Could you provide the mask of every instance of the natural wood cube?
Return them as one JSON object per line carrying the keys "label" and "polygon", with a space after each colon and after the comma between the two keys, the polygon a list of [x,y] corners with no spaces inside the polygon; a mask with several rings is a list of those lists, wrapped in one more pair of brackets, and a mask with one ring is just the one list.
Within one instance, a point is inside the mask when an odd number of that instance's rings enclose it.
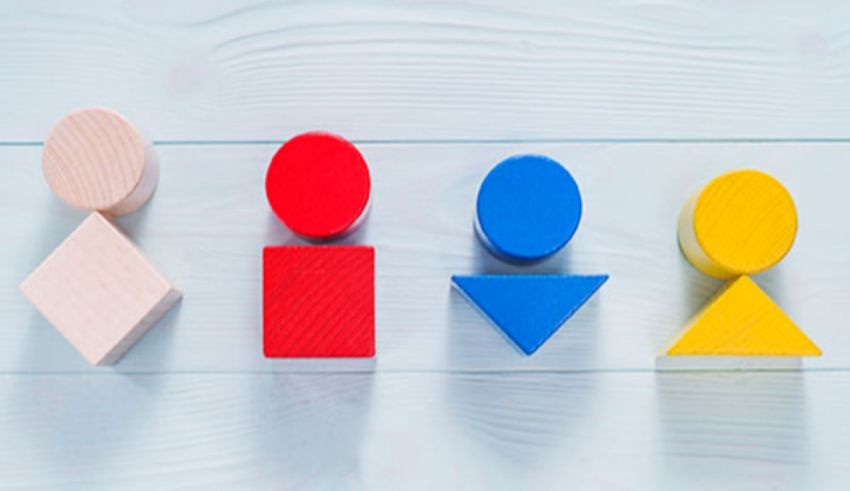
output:
{"label": "natural wood cube", "polygon": [[95,212],[88,216],[39,266],[20,286],[20,290],[30,301],[92,365],[106,365],[114,363],[158,320],[180,299],[181,295],[150,263],[129,239],[103,216]]}

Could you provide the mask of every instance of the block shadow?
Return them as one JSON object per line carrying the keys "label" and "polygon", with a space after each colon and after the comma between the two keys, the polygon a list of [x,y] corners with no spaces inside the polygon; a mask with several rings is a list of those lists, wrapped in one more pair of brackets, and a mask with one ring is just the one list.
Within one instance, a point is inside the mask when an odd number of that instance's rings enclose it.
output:
{"label": "block shadow", "polygon": [[68,374],[50,375],[21,375],[10,378],[15,381],[9,393],[16,406],[27,409],[27,417],[19,419],[20,423],[10,433],[3,436],[6,441],[25,442],[22,454],[50,470],[50,475],[73,479],[75,484],[91,486],[103,479],[108,479],[112,473],[117,449],[137,444],[155,415],[150,411],[160,393],[158,377],[144,376],[115,376],[111,370],[103,373],[80,374],[69,378]]}
{"label": "block shadow", "polygon": [[465,433],[471,440],[507,463],[532,468],[547,456],[556,453],[562,455],[565,448],[582,444],[580,434],[592,412],[592,400],[595,396],[594,377],[579,373],[529,371],[519,372],[452,373],[447,377],[446,396],[447,411],[457,421],[459,430]]}
{"label": "block shadow", "polygon": [[369,424],[373,393],[373,373],[309,373],[291,374],[271,373],[253,377],[255,385],[253,389],[254,428],[257,449],[255,453],[262,461],[258,468],[268,469],[267,481],[275,483],[275,488],[284,489],[297,488],[307,483],[330,482],[346,487],[356,486],[361,483],[359,476],[362,446],[366,429]]}
{"label": "block shadow", "polygon": [[[797,372],[715,372],[656,373],[656,395],[660,433],[658,440],[660,446],[662,487],[681,488],[696,482],[709,489],[720,489],[732,482],[727,470],[746,461],[748,474],[768,476],[777,487],[799,489],[816,487],[800,469],[809,467],[809,442],[806,409],[805,374]],[[792,483],[790,479],[803,479]]]}
{"label": "block shadow", "polygon": [[[518,462],[529,466],[549,452],[571,440],[570,435],[581,428],[594,392],[593,379],[580,373],[581,369],[593,365],[596,357],[599,317],[598,292],[532,356],[526,356],[495,326],[494,326],[449,283],[447,299],[447,364],[454,369],[447,379],[446,398],[448,409],[472,439],[507,461]],[[532,263],[509,263],[495,257],[472,234],[471,238],[475,274],[571,274],[571,255],[569,246],[550,259]],[[575,372],[562,370],[564,366],[577,367]],[[547,370],[546,366],[555,366],[557,370]]]}
{"label": "block shadow", "polygon": [[473,233],[471,237],[474,269],[473,274],[573,274],[572,269],[572,250],[569,244],[563,249],[551,257],[542,260],[532,261],[513,261],[494,255]]}
{"label": "block shadow", "polygon": [[280,220],[272,211],[268,211],[266,217],[266,223],[263,238],[263,243],[260,248],[268,246],[283,245],[355,245],[366,244],[369,233],[369,223],[368,216],[364,217],[362,222],[354,229],[341,235],[333,237],[329,239],[309,239],[297,235],[284,225]]}

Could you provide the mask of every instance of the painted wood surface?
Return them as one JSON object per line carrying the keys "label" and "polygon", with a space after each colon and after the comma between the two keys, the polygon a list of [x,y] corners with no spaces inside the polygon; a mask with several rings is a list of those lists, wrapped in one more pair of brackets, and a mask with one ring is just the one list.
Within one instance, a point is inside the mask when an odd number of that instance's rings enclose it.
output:
{"label": "painted wood surface", "polygon": [[678,356],[796,357],[801,356],[820,356],[822,352],[764,291],[749,276],[741,276],[725,284],[708,303],[694,314],[692,318],[683,326],[682,332],[665,351],[665,355]]}
{"label": "painted wood surface", "polygon": [[850,127],[850,52],[850,3],[833,0],[752,2],[701,0],[682,2],[619,0],[561,0],[434,2],[283,2],[210,0],[182,2],[23,2],[4,0],[0,2],[0,94],[4,95],[0,123],[1,140],[40,141],[59,117],[76,108],[102,104],[120,110],[158,140],[279,140],[305,130],[326,129],[359,140],[614,138],[847,138]]}
{"label": "painted wood surface", "polygon": [[[850,136],[850,3],[833,1],[679,2],[530,0],[526,2],[262,2],[211,0],[183,2],[0,2],[0,231],[0,466],[0,489],[565,489],[847,489],[849,434],[844,419],[848,394],[850,230],[840,222],[850,211],[846,189]],[[41,176],[39,144],[61,115],[91,105],[114,106],[158,142],[163,174],[155,200],[118,222],[187,297],[113,369],[92,369],[22,298],[15,287],[85,216],[53,198]],[[281,228],[263,198],[262,175],[275,149],[288,137],[314,128],[334,131],[354,140],[372,167],[375,201],[365,227],[345,242],[376,245],[376,360],[266,360],[261,357],[261,250],[265,245],[301,243]],[[675,225],[683,201],[718,173],[738,167],[758,167],[778,177],[794,195],[800,217],[799,241],[781,265],[755,279],[825,352],[820,359],[805,359],[802,373],[654,373],[655,357],[687,318],[721,286],[690,267],[677,249]],[[531,359],[522,357],[448,285],[450,274],[518,272],[488,256],[471,232],[476,186],[493,163],[519,152],[546,153],[567,165],[581,185],[587,211],[573,243],[534,272],[609,273],[613,276],[597,296]]]}
{"label": "painted wood surface", "polygon": [[848,379],[845,373],[761,373],[665,374],[625,373],[592,374],[560,373],[506,374],[225,374],[0,376],[0,435],[0,474],[7,489],[362,489],[379,490],[484,489],[512,491],[518,489],[656,490],[713,489],[752,491],[812,489],[845,490],[850,470],[846,454],[850,439],[846,418]]}
{"label": "painted wood surface", "polygon": [[356,245],[309,245],[305,246],[270,246],[263,249],[263,355],[269,358],[372,358],[375,354],[374,296],[374,249],[368,246]]}
{"label": "painted wood surface", "polygon": [[[844,188],[850,146],[839,144],[800,144],[422,145],[360,145],[372,171],[374,200],[365,226],[344,242],[370,244],[376,247],[376,361],[265,360],[261,355],[261,247],[301,242],[285,231],[268,207],[263,190],[264,168],[277,145],[208,146],[160,146],[161,178],[156,196],[140,211],[117,222],[184,295],[184,300],[138,343],[115,369],[124,372],[201,371],[391,371],[652,369],[655,357],[684,324],[722,285],[691,267],[677,246],[676,227],[681,204],[710,178],[725,170],[745,165],[764,169],[784,182],[795,198],[801,222],[797,242],[783,262],[755,279],[824,352],[822,358],[805,360],[804,368],[850,368],[850,332],[845,328],[850,309],[847,275],[850,265],[850,229],[835,221],[850,212],[850,197]],[[0,183],[0,228],[16,240],[3,241],[0,268],[10,280],[0,286],[0,369],[2,372],[62,372],[91,370],[15,289],[17,285],[79,222],[82,216],[53,197],[40,175],[38,147],[0,150],[0,165],[5,177]],[[494,161],[520,150],[549,154],[568,167],[582,188],[585,205],[583,221],[571,243],[555,257],[532,267],[509,266],[493,258],[477,241],[472,226],[476,187]],[[521,357],[450,285],[451,274],[521,273],[611,274],[611,280],[532,358]]]}
{"label": "painted wood surface", "polygon": [[678,224],[678,238],[683,253],[692,265],[704,273],[717,278],[732,279],[742,275],[751,275],[763,272],[776,265],[792,248],[797,234],[798,220],[793,198],[781,183],[766,173],[749,169],[740,169],[717,176],[684,204]]}

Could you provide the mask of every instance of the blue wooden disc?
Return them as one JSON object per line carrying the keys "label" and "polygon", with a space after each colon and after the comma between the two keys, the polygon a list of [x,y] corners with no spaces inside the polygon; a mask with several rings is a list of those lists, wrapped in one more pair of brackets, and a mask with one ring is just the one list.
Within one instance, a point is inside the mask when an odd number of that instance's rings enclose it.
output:
{"label": "blue wooden disc", "polygon": [[571,174],[559,163],[548,157],[536,155],[520,155],[508,158],[495,166],[484,179],[478,192],[476,215],[476,230],[480,239],[494,254],[509,259],[523,261],[539,260],[551,256],[567,244],[574,234],[581,219],[582,205],[579,189]]}

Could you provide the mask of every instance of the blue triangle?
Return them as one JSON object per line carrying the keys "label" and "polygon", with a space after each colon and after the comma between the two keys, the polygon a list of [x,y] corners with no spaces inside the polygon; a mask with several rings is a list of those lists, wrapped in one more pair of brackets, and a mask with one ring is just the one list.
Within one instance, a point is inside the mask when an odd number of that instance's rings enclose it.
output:
{"label": "blue triangle", "polygon": [[532,354],[607,281],[608,275],[578,276],[556,275],[479,275],[475,276],[452,276],[452,282],[486,317],[502,331],[527,355]]}

